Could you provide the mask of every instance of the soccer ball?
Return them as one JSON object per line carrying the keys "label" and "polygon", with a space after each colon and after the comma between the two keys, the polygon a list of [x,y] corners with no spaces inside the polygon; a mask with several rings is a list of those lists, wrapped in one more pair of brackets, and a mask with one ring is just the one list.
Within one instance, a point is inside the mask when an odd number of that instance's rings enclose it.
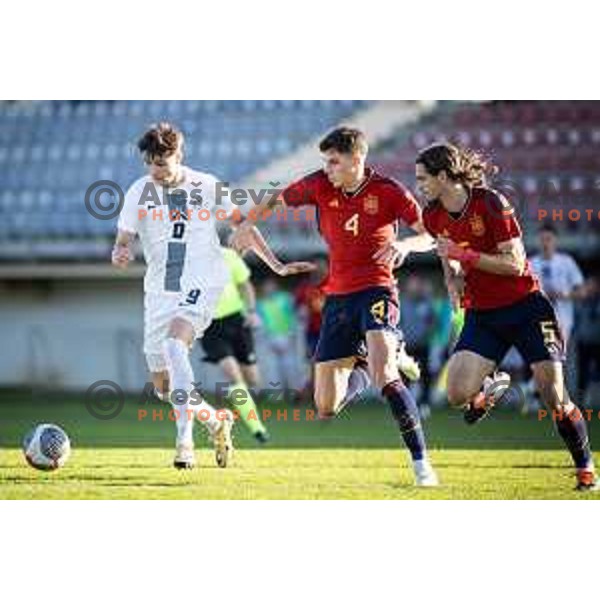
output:
{"label": "soccer ball", "polygon": [[59,426],[52,424],[41,424],[34,427],[25,437],[23,441],[23,451],[26,459],[30,466],[40,470],[54,470],[64,465],[69,457],[71,449],[69,437]]}

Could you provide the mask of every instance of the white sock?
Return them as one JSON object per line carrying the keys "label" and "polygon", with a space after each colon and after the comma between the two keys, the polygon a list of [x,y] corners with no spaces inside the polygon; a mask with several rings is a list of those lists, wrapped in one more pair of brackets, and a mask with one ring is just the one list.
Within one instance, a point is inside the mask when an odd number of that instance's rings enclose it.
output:
{"label": "white sock", "polygon": [[356,396],[362,393],[371,386],[371,379],[366,368],[362,367],[354,367],[349,377],[347,391],[345,399],[349,401],[353,399]]}
{"label": "white sock", "polygon": [[191,398],[190,394],[193,390],[193,380],[194,376],[189,357],[189,350],[183,341],[173,338],[169,338],[164,342],[165,355],[170,379],[171,393],[176,390],[184,390],[188,396],[185,403],[177,403],[171,402],[177,414],[177,444],[193,445],[193,424],[197,414],[204,410],[208,412],[209,419],[204,421],[208,427],[212,427],[216,420],[216,410],[205,401],[198,403],[190,403]]}
{"label": "white sock", "polygon": [[170,400],[170,393],[168,392],[161,392],[158,388],[154,387],[154,392],[158,399],[163,402],[169,402]]}

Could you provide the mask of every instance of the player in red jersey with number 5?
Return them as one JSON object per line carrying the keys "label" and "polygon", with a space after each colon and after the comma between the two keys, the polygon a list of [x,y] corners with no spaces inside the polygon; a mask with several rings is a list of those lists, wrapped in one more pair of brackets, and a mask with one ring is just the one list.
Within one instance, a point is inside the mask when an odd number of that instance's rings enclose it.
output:
{"label": "player in red jersey with number 5", "polygon": [[564,347],[561,332],[552,304],[540,290],[525,253],[520,226],[508,201],[497,191],[485,185],[485,175],[494,169],[473,151],[448,144],[438,144],[421,151],[416,160],[416,176],[418,188],[429,202],[423,212],[423,222],[426,228],[438,241],[438,253],[441,258],[451,294],[455,299],[459,296],[456,276],[463,278],[464,290],[463,303],[466,310],[465,324],[448,365],[448,400],[451,405],[465,408],[465,418],[471,425],[484,417],[510,380],[503,382],[490,377],[511,347],[515,346],[532,370],[534,379],[542,399],[552,414],[557,415],[556,427],[575,463],[578,490],[596,489],[596,479],[585,421],[580,411],[570,399],[565,386],[562,366]]}
{"label": "player in red jersey with number 5", "polygon": [[[291,184],[281,195],[286,206],[312,205],[316,207],[320,231],[329,248],[329,274],[323,288],[326,295],[319,340],[315,354],[315,401],[320,417],[325,419],[335,416],[344,405],[372,380],[387,400],[405,443],[411,454],[417,484],[425,486],[437,485],[437,478],[427,456],[424,436],[415,399],[402,381],[397,364],[399,306],[393,268],[402,262],[409,252],[430,251],[433,240],[423,229],[420,207],[410,192],[398,182],[379,174],[365,164],[368,148],[364,134],[356,129],[343,127],[333,131],[322,140],[319,147],[324,163],[324,167]],[[396,239],[399,221],[412,229],[418,234],[400,241]],[[235,234],[234,244],[242,251],[247,241],[243,224]],[[359,356],[365,343],[367,348],[368,374]],[[256,219],[271,205],[266,203],[257,209]]]}

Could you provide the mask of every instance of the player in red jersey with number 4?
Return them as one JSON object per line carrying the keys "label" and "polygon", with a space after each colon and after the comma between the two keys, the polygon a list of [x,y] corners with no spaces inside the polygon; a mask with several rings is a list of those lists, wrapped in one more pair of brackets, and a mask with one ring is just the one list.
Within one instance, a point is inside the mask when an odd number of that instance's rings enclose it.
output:
{"label": "player in red jersey with number 4", "polygon": [[[359,130],[343,127],[333,131],[322,140],[319,147],[325,166],[292,184],[281,193],[286,206],[314,205],[317,210],[320,231],[329,248],[329,274],[323,289],[326,295],[319,340],[315,355],[315,400],[319,415],[324,419],[334,417],[347,402],[373,381],[387,400],[405,443],[411,454],[417,485],[430,486],[437,485],[437,478],[427,456],[424,436],[415,399],[402,381],[397,364],[399,306],[393,268],[402,262],[409,252],[430,251],[433,241],[422,226],[420,208],[413,196],[405,187],[391,179],[382,176],[365,164],[368,148],[364,134]],[[243,224],[234,235],[234,243],[241,251],[250,241]],[[399,220],[418,234],[400,241],[396,240]],[[368,374],[359,356],[365,343],[367,348]],[[258,208],[256,218],[272,205],[266,203]]]}
{"label": "player in red jersey with number 4", "polygon": [[448,400],[451,405],[465,408],[465,418],[471,425],[484,417],[510,381],[490,377],[513,344],[532,369],[534,380],[542,399],[550,411],[557,415],[556,427],[575,463],[578,490],[598,489],[585,421],[580,411],[570,399],[565,386],[562,366],[564,347],[560,329],[552,304],[540,290],[525,253],[521,230],[510,204],[501,194],[485,185],[485,175],[493,170],[477,153],[448,144],[438,144],[421,151],[416,160],[416,177],[419,190],[429,202],[423,212],[423,222],[426,228],[438,241],[438,253],[442,260],[451,296],[455,299],[459,296],[456,275],[464,279],[465,324],[448,365]]}

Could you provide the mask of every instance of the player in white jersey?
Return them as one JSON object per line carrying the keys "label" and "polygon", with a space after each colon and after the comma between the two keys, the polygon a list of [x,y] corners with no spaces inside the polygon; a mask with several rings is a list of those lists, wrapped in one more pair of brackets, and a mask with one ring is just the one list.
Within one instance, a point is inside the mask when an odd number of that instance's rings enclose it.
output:
{"label": "player in white jersey", "polygon": [[557,232],[553,224],[544,224],[539,228],[538,238],[541,254],[534,256],[531,260],[532,268],[540,280],[543,291],[547,294],[555,309],[562,329],[566,345],[572,332],[574,324],[574,300],[583,298],[585,294],[584,277],[579,267],[573,257],[566,253],[557,251]]}
{"label": "player in white jersey", "polygon": [[[139,235],[147,268],[144,280],[144,352],[157,394],[161,399],[171,401],[175,410],[177,429],[175,468],[192,468],[194,464],[193,424],[196,417],[204,422],[214,442],[217,464],[225,468],[233,450],[231,438],[233,414],[226,410],[217,411],[201,397],[195,387],[189,352],[194,340],[200,337],[210,324],[216,304],[229,277],[216,232],[216,221],[226,219],[228,208],[217,203],[217,180],[212,176],[183,166],[183,134],[169,123],[160,123],[147,131],[139,141],[138,147],[149,170],[148,174],[135,182],[126,193],[118,224],[118,232],[112,255],[113,265],[125,268],[132,257],[130,246],[135,236]],[[257,233],[255,250],[279,274],[288,275],[312,269],[309,263],[280,264]]]}

